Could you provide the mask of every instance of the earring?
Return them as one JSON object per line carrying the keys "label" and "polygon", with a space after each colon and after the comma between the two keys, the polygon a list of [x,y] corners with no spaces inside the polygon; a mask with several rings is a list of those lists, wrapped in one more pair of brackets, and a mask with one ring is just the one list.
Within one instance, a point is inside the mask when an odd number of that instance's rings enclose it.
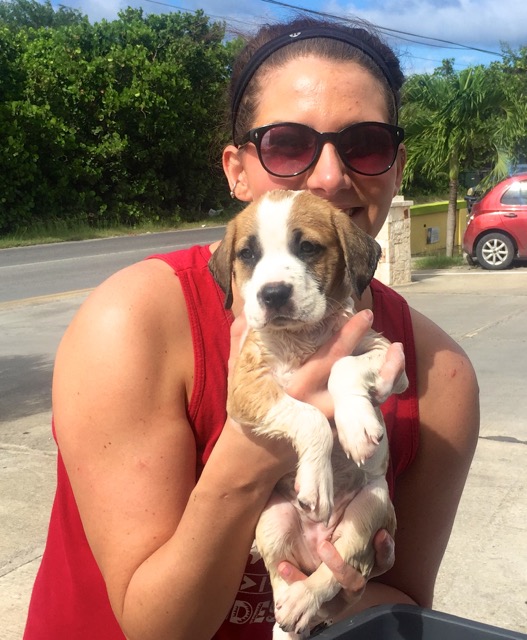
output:
{"label": "earring", "polygon": [[230,196],[232,199],[236,198],[235,190],[238,184],[238,180],[236,180],[231,190],[230,191]]}

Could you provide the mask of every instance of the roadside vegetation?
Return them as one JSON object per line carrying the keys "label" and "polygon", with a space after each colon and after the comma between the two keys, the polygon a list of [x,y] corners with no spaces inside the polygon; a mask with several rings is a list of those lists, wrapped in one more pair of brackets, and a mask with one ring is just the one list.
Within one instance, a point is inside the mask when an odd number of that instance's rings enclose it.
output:
{"label": "roadside vegetation", "polygon": [[191,222],[164,223],[159,221],[147,221],[133,224],[121,225],[103,225],[93,226],[82,221],[38,221],[23,228],[18,228],[13,231],[0,235],[0,249],[63,242],[78,241],[114,237],[128,235],[136,235],[183,229],[199,228],[217,226],[226,224],[235,214],[238,208],[231,206],[224,210]]}
{"label": "roadside vegetation", "polygon": [[414,257],[412,261],[412,268],[417,270],[440,269],[448,269],[453,267],[466,266],[467,263],[461,254],[450,256],[442,255],[433,255],[418,257]]}
{"label": "roadside vegetation", "polygon": [[[211,21],[203,12],[147,15],[131,7],[119,13],[119,19],[92,24],[79,11],[34,0],[0,0],[0,247],[206,225],[226,221],[234,211],[218,158],[229,135],[225,125],[225,91],[234,57],[241,45],[240,39],[227,37],[225,24]],[[408,164],[402,193],[416,203],[442,198],[454,203],[471,187],[478,172],[492,182],[503,178],[513,162],[526,162],[527,130],[527,46],[514,51],[503,45],[501,61],[456,72],[453,60],[446,60],[434,73],[410,76],[404,90],[401,123],[406,129]],[[453,256],[454,210],[451,206],[447,256]]]}

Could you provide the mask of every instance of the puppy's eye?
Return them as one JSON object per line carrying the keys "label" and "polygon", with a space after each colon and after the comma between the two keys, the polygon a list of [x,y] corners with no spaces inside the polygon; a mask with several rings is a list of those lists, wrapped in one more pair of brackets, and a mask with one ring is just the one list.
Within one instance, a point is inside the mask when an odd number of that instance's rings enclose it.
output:
{"label": "puppy's eye", "polygon": [[252,261],[254,259],[255,255],[252,249],[246,247],[241,250],[240,251],[238,255],[240,259],[246,262],[248,261]]}
{"label": "puppy's eye", "polygon": [[315,255],[320,252],[322,246],[309,241],[305,240],[300,243],[299,249],[301,256],[309,257]]}
{"label": "puppy's eye", "polygon": [[236,258],[243,263],[250,267],[257,263],[262,254],[260,244],[257,237],[253,235],[250,235],[243,239],[236,251]]}

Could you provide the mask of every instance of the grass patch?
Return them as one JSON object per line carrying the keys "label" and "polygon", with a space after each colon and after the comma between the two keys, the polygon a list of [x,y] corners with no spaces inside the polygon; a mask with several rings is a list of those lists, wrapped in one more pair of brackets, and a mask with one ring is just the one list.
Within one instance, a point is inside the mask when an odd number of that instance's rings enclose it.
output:
{"label": "grass patch", "polygon": [[450,257],[443,255],[432,255],[430,256],[426,256],[415,258],[413,261],[413,267],[418,270],[439,269],[448,269],[454,267],[462,266],[466,264],[465,260],[461,255]]}
{"label": "grass patch", "polygon": [[421,194],[413,196],[405,193],[405,199],[413,201],[414,205],[435,203],[436,202],[443,202],[448,201],[449,195],[447,191],[446,193],[430,194]]}

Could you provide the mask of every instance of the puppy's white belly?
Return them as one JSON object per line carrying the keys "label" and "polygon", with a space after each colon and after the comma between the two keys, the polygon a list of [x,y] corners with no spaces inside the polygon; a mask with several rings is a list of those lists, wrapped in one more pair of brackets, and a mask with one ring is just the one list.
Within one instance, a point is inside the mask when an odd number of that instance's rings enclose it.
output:
{"label": "puppy's white belly", "polygon": [[335,495],[335,502],[331,517],[327,524],[310,518],[308,513],[297,504],[296,497],[289,490],[287,495],[283,495],[279,490],[275,491],[266,508],[265,518],[267,523],[267,527],[273,529],[277,539],[282,547],[282,560],[288,560],[307,574],[313,573],[321,563],[318,553],[318,547],[324,540],[335,540],[339,535],[338,528],[347,507],[360,490],[358,489]]}
{"label": "puppy's white belly", "polygon": [[275,542],[271,545],[279,555],[269,554],[276,560],[289,560],[307,574],[313,573],[320,564],[317,548],[324,540],[334,541],[340,537],[340,527],[344,514],[350,503],[362,489],[367,481],[367,475],[346,458],[338,444],[336,442],[332,458],[335,476],[335,486],[334,505],[329,521],[325,524],[299,504],[295,487],[295,474],[290,474],[281,479],[271,497],[262,515],[262,519],[265,523],[267,542],[272,538]]}

